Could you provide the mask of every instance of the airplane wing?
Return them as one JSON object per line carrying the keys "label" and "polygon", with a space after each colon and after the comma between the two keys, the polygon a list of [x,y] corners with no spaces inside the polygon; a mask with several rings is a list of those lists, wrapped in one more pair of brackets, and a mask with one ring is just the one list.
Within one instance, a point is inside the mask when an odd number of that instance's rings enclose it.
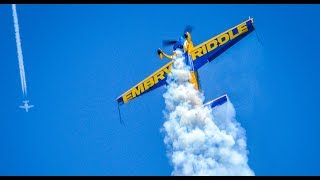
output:
{"label": "airplane wing", "polygon": [[196,46],[190,53],[194,65],[194,69],[197,70],[201,67],[208,62],[210,62],[213,60],[232,46],[238,42],[243,38],[249,34],[255,29],[253,25],[253,18],[251,18],[235,26],[216,36]]}
{"label": "airplane wing", "polygon": [[[224,52],[233,45],[239,41],[244,37],[254,30],[253,23],[253,19],[251,18],[224,32],[196,46],[190,53],[191,57],[193,61],[194,69],[196,71],[206,63],[211,61]],[[152,74],[136,85],[117,98],[118,104],[122,104],[126,103],[135,98],[153,90],[165,84],[166,84],[167,75],[171,72],[171,69],[173,61],[171,61],[165,65]]]}
{"label": "airplane wing", "polygon": [[30,108],[34,107],[34,105],[29,105],[31,106],[27,106]]}
{"label": "airplane wing", "polygon": [[171,61],[165,65],[152,74],[146,78],[117,98],[117,100],[118,104],[122,104],[126,103],[135,98],[153,90],[165,84],[166,84],[166,80],[168,75],[171,71],[171,66],[172,68],[173,61]]}
{"label": "airplane wing", "polygon": [[25,108],[25,106],[18,106],[21,108]]}

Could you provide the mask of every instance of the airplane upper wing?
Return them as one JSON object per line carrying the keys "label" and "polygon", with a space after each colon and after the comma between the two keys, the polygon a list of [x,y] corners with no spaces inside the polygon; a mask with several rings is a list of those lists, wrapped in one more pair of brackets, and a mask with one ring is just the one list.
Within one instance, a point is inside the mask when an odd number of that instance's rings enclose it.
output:
{"label": "airplane upper wing", "polygon": [[243,38],[249,34],[255,29],[253,25],[253,18],[251,18],[235,26],[216,36],[196,46],[190,53],[194,65],[194,69],[197,70],[201,67],[208,62],[210,62],[224,52]]}
{"label": "airplane upper wing", "polygon": [[117,98],[117,102],[120,104],[126,103],[135,98],[153,90],[165,84],[166,84],[166,80],[168,75],[171,71],[171,67],[172,67],[173,62],[171,59],[171,61],[146,78],[133,87]]}

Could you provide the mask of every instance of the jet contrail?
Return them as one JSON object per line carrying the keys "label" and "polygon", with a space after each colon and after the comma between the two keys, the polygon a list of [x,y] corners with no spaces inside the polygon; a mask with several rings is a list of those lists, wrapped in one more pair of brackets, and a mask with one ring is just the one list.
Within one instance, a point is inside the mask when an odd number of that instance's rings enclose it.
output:
{"label": "jet contrail", "polygon": [[17,47],[18,60],[19,64],[20,74],[22,88],[22,92],[24,96],[27,96],[27,88],[25,74],[24,66],[23,61],[23,57],[21,45],[21,42],[19,30],[18,18],[17,16],[16,5],[14,4],[12,4],[12,10],[14,23],[15,35]]}
{"label": "jet contrail", "polygon": [[167,80],[168,84],[167,88],[167,92],[163,95],[165,100],[166,108],[164,114],[167,120],[164,124],[162,129],[165,133],[164,141],[168,149],[167,154],[174,168],[172,174],[180,176],[189,175],[215,175],[219,176],[228,175],[239,175],[250,176],[255,174],[247,164],[248,160],[247,155],[245,131],[235,119],[235,111],[230,101],[218,107],[213,110],[209,107],[203,106],[204,95],[193,88],[193,84],[189,83],[190,75],[190,67],[186,66],[181,52],[177,52],[177,56],[173,63],[172,70]]}

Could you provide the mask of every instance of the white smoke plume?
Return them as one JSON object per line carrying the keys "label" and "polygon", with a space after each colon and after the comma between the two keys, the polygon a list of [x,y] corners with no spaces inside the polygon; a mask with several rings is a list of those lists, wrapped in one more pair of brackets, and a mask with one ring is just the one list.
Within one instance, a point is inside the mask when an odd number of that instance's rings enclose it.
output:
{"label": "white smoke plume", "polygon": [[23,57],[21,45],[21,41],[20,37],[19,26],[18,19],[17,15],[16,6],[15,4],[12,4],[12,11],[14,23],[15,34],[17,49],[18,58],[20,73],[21,82],[22,90],[23,95],[27,96],[27,87],[25,75],[24,65],[23,61]]}
{"label": "white smoke plume", "polygon": [[254,175],[254,173],[247,164],[248,160],[247,155],[245,131],[235,119],[235,110],[233,106],[229,101],[218,107],[213,110],[211,108],[203,106],[204,97],[203,94],[193,88],[193,85],[189,83],[190,75],[190,67],[186,66],[182,52],[179,51],[176,58],[173,63],[172,70],[167,79],[168,84],[167,88],[167,92],[163,95],[165,100],[166,108],[164,114],[167,120],[164,124],[162,129],[165,133],[164,141],[168,149],[167,154],[173,166],[173,170],[172,175],[183,176],[185,175],[208,176],[241,175],[246,176]]}

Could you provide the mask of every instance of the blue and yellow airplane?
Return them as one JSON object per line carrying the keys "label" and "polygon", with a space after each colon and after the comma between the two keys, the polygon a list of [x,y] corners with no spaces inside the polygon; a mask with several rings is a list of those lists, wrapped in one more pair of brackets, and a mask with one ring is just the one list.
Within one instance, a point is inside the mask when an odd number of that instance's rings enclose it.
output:
{"label": "blue and yellow airplane", "polygon": [[[250,18],[243,22],[196,46],[193,45],[190,34],[191,30],[190,26],[187,26],[183,37],[176,41],[163,41],[164,45],[173,45],[173,54],[169,55],[165,53],[160,49],[157,51],[160,59],[164,57],[171,59],[171,61],[146,78],[130,89],[117,98],[118,104],[123,104],[127,103],[135,98],[153,90],[166,84],[167,76],[171,72],[171,68],[173,63],[173,59],[175,55],[175,51],[178,49],[182,51],[185,58],[185,63],[191,67],[190,73],[191,77],[190,81],[194,86],[195,89],[200,90],[198,71],[198,69],[207,63],[213,60],[228,49],[250,33],[255,29],[253,25],[253,18],[248,17]],[[229,97],[225,94],[205,104],[207,106],[213,108],[226,102]]]}

